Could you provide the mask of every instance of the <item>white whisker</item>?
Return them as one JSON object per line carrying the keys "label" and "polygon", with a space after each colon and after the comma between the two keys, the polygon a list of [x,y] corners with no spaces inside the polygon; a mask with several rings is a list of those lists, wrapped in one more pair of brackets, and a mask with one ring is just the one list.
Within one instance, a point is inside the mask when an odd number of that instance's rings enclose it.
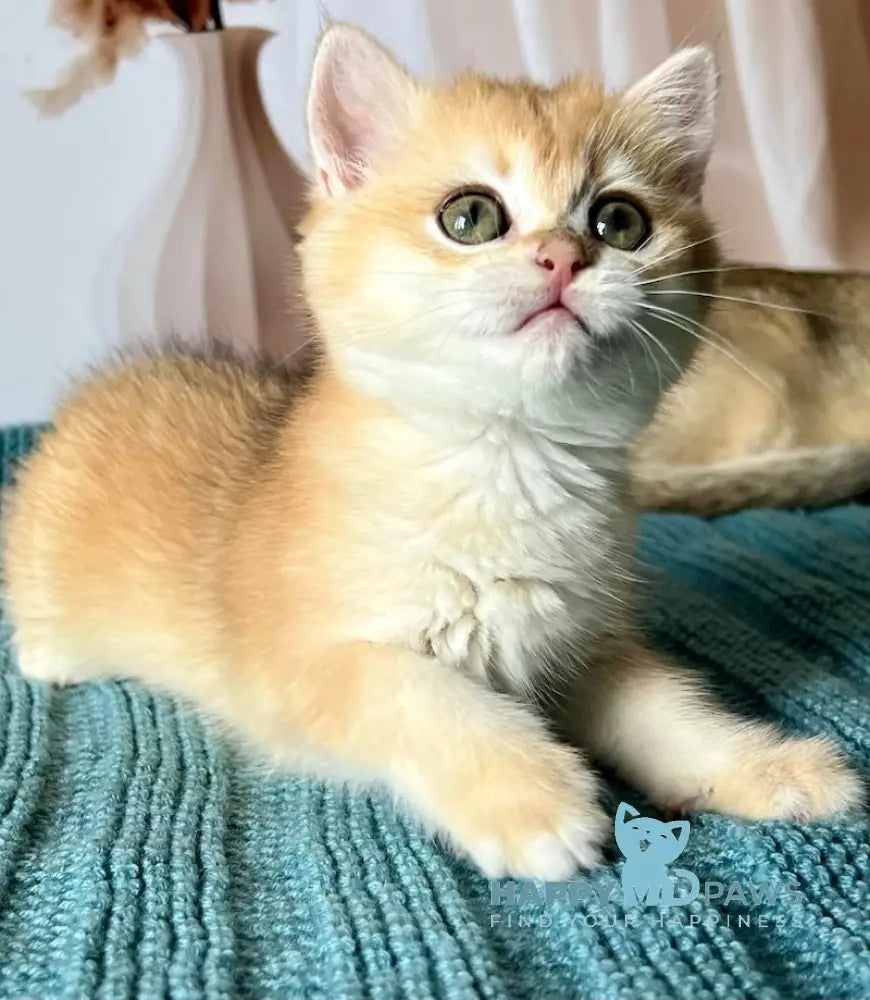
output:
{"label": "white whisker", "polygon": [[650,262],[635,269],[635,274],[642,274],[677,255],[691,249],[716,240],[720,237],[733,231],[733,226],[731,229],[723,230],[715,233],[710,236],[686,245],[681,246],[669,252]]}
{"label": "white whisker", "polygon": [[629,320],[630,324],[634,330],[640,333],[640,342],[643,347],[646,354],[654,365],[656,370],[658,387],[660,392],[662,391],[664,384],[661,368],[659,364],[658,359],[650,345],[647,331],[636,320]]}
{"label": "white whisker", "polygon": [[681,374],[683,369],[681,365],[675,359],[672,354],[650,330],[638,321],[632,320],[632,325],[636,327],[659,348],[674,368],[677,374]]}
{"label": "white whisker", "polygon": [[663,322],[669,323],[718,351],[747,374],[780,402],[784,402],[780,393],[757,373],[750,368],[736,356],[714,338],[719,337],[717,333],[696,320],[681,313],[645,302],[644,308]]}
{"label": "white whisker", "polygon": [[319,340],[319,334],[314,333],[303,339],[292,351],[277,359],[266,368],[266,375],[271,374],[287,365],[301,352]]}
{"label": "white whisker", "polygon": [[713,274],[752,270],[746,265],[735,265],[723,267],[695,269],[668,274],[646,279],[638,283],[640,286],[644,286],[682,277],[705,274]]}
{"label": "white whisker", "polygon": [[805,315],[813,315],[833,320],[837,318],[829,314],[771,302],[763,300],[696,291],[687,289],[676,289],[665,291],[649,291],[648,295],[688,295],[705,298],[746,304],[775,309]]}

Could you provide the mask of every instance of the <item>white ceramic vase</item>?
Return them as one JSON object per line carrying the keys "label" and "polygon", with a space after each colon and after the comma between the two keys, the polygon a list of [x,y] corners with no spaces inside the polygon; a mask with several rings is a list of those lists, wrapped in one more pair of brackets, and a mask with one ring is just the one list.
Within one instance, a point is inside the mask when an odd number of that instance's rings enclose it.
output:
{"label": "white ceramic vase", "polygon": [[304,322],[300,307],[293,250],[295,229],[302,206],[304,180],[273,132],[262,101],[257,70],[261,48],[272,34],[257,27],[232,27],[223,30],[161,37],[160,41],[174,53],[181,67],[182,117],[175,153],[155,202],[146,211],[121,260],[118,296],[121,332],[125,339],[159,339],[169,336],[195,341],[214,340],[282,357],[293,352],[302,342]]}

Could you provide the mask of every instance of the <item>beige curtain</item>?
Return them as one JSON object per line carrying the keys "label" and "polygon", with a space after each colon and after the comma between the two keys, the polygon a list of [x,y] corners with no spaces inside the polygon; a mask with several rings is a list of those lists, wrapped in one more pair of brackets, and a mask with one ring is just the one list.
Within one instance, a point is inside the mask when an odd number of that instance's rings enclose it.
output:
{"label": "beige curtain", "polygon": [[[704,41],[715,47],[723,78],[718,143],[708,184],[708,205],[719,226],[727,253],[748,260],[801,267],[870,269],[870,0],[375,0],[289,0],[283,5],[287,35],[276,43],[296,70],[294,98],[282,106],[282,130],[296,153],[304,153],[304,135],[289,117],[301,115],[307,66],[323,13],[362,24],[392,47],[415,71],[445,75],[469,66],[501,75],[527,74],[547,82],[578,71],[600,74],[610,88],[620,86],[650,68],[679,45]],[[279,52],[271,59],[277,77]]]}

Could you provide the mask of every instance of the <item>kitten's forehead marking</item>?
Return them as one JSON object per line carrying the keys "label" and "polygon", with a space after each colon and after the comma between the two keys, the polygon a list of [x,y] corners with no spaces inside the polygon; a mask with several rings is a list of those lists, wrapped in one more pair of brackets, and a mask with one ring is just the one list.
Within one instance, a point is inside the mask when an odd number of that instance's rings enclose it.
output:
{"label": "kitten's forehead marking", "polygon": [[[592,171],[590,158],[580,144],[574,156],[555,157],[552,150],[530,141],[521,139],[508,144],[477,142],[466,148],[459,171],[452,186],[456,188],[482,186],[492,189],[501,197],[519,236],[559,228],[584,230],[589,207],[599,194],[608,190],[634,195],[643,201],[648,189],[638,164],[634,159],[617,150],[602,150],[594,160],[600,173],[596,176]],[[433,215],[425,221],[424,227],[429,236],[443,243],[447,242]],[[480,249],[476,245],[463,246],[450,243],[451,249],[460,253],[474,253]]]}
{"label": "kitten's forehead marking", "polygon": [[553,228],[565,213],[565,203],[546,185],[539,160],[531,149],[522,147],[511,154],[503,150],[479,146],[468,151],[462,167],[463,178],[458,187],[484,186],[492,189],[503,199],[513,224],[521,234]]}
{"label": "kitten's forehead marking", "polygon": [[650,189],[647,177],[636,159],[630,157],[621,152],[611,152],[605,157],[604,168],[597,182],[599,189],[613,189],[634,192],[640,197],[649,193]]}
{"label": "kitten's forehead marking", "polygon": [[571,195],[566,211],[566,222],[575,227],[584,223],[592,205],[598,197],[609,192],[635,198],[646,205],[654,194],[637,163],[622,153],[614,152],[605,158],[603,171],[597,176],[591,171],[588,161],[584,160],[582,167],[583,174]]}
{"label": "kitten's forehead marking", "polygon": [[581,161],[579,155],[573,164],[563,164],[557,171],[543,160],[539,152],[526,146],[516,152],[509,173],[505,180],[505,196],[510,197],[515,221],[521,232],[526,233],[555,228],[565,216],[570,208],[574,183],[580,180]]}

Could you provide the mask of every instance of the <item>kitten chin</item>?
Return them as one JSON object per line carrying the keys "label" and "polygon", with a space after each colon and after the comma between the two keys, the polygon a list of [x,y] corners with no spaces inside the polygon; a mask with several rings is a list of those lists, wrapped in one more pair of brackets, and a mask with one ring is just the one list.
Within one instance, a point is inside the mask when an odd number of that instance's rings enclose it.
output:
{"label": "kitten chin", "polygon": [[[623,95],[606,98],[596,83],[571,79],[553,89],[468,76],[438,88],[415,81],[367,35],[339,24],[323,36],[312,79],[309,116],[318,184],[302,247],[307,293],[322,335],[323,353],[310,379],[290,386],[284,373],[223,358],[163,356],[118,363],[79,385],[24,466],[4,526],[7,592],[21,669],[30,678],[66,684],[118,672],[178,692],[246,736],[275,760],[383,784],[487,874],[559,880],[598,861],[610,824],[597,802],[597,780],[580,747],[614,765],[656,803],[696,801],[756,817],[820,816],[859,801],[860,785],[826,743],[784,740],[770,729],[730,716],[674,668],[632,638],[631,512],[624,502],[624,449],[690,337],[713,244],[697,196],[712,137],[713,67],[704,49],[680,53]],[[583,320],[589,346],[548,376],[547,329],[520,329],[524,317],[558,296]]]}

